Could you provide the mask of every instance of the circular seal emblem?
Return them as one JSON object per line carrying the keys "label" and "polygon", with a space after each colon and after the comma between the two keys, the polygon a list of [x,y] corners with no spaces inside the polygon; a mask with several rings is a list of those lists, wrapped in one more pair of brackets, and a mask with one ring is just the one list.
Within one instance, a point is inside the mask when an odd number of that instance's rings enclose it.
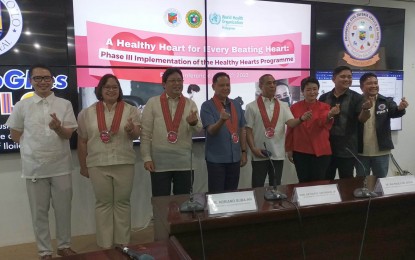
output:
{"label": "circular seal emblem", "polygon": [[111,135],[109,131],[103,131],[100,133],[100,137],[103,143],[109,143],[111,140]]}
{"label": "circular seal emblem", "polygon": [[168,131],[167,138],[168,142],[173,144],[177,142],[178,138],[178,133],[174,132],[175,131],[170,131],[169,133]]}
{"label": "circular seal emblem", "polygon": [[197,28],[201,26],[202,22],[202,16],[200,12],[196,10],[190,10],[186,15],[186,21],[189,26],[193,28]]}
{"label": "circular seal emblem", "polygon": [[211,13],[210,15],[209,13],[209,20],[211,24],[216,24],[214,25],[220,24],[221,20],[221,18],[220,14],[215,13]]}
{"label": "circular seal emblem", "polygon": [[343,39],[344,45],[348,53],[354,58],[360,60],[365,60],[370,58],[376,54],[380,45],[381,39],[381,28],[379,23],[376,17],[371,13],[367,11],[362,11],[356,12],[349,16],[344,25],[343,30]]}
{"label": "circular seal emblem", "polygon": [[[15,0],[1,0],[1,2],[5,8],[6,8],[7,12],[3,12],[0,4],[0,19],[0,55],[5,53],[11,49],[17,42],[20,37],[22,30],[23,24],[23,20],[21,12],[19,6]],[[9,13],[9,27],[7,30],[3,27],[5,23],[6,19],[3,15]]]}
{"label": "circular seal emblem", "polygon": [[381,111],[386,109],[386,105],[384,104],[379,104],[378,109]]}
{"label": "circular seal emblem", "polygon": [[265,130],[265,135],[267,138],[271,138],[273,137],[275,133],[275,129],[271,127],[267,128]]}
{"label": "circular seal emblem", "polygon": [[167,25],[168,25],[171,27],[177,27],[181,22],[181,16],[177,9],[171,8],[167,10],[166,11],[164,14],[164,19]]}
{"label": "circular seal emblem", "polygon": [[232,133],[231,138],[233,142],[234,143],[238,143],[239,141],[239,137],[238,133]]}

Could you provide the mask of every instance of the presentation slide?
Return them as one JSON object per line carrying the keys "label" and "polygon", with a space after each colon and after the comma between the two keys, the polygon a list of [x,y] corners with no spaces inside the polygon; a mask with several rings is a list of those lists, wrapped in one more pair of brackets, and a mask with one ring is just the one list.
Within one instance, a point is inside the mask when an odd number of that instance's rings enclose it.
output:
{"label": "presentation slide", "polygon": [[[76,60],[77,66],[92,66],[77,69],[78,87],[82,89],[96,86],[100,77],[107,73],[114,73],[122,82],[123,88],[133,96],[139,93],[143,107],[151,94],[158,95],[161,90],[161,76],[165,67],[182,67],[184,76],[184,95],[194,95],[198,106],[211,96],[211,81],[215,71],[226,71],[231,77],[231,84],[237,86],[232,90],[232,94],[243,98],[245,105],[255,99],[258,78],[265,73],[271,73],[288,88],[298,87],[302,78],[309,76],[310,60],[310,43],[311,5],[262,1],[210,0],[206,3],[202,0],[173,2],[160,0],[149,1],[139,0],[121,0],[115,5],[113,1],[105,0],[94,0],[88,1],[74,0],[74,13]],[[88,90],[80,90],[83,94],[82,106],[92,102],[86,100]],[[195,94],[189,93],[189,87],[196,85],[201,89]],[[140,88],[140,92],[133,92],[133,86]]]}

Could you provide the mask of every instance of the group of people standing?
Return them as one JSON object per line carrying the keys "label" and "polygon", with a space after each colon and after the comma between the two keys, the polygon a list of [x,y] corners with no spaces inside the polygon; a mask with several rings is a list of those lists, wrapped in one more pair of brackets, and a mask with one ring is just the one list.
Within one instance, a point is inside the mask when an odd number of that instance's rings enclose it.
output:
{"label": "group of people standing", "polygon": [[205,153],[208,175],[208,191],[214,193],[238,189],[240,170],[248,161],[247,153],[251,153],[252,173],[252,187],[263,187],[268,174],[270,184],[280,185],[285,156],[294,163],[299,181],[304,182],[334,178],[338,169],[340,178],[352,177],[355,164],[354,154],[358,154],[364,166],[357,165],[357,175],[367,175],[372,170],[377,177],[386,177],[390,151],[393,147],[390,135],[390,118],[403,116],[408,103],[404,98],[398,106],[392,99],[378,94],[379,87],[376,75],[368,73],[362,76],[360,82],[363,96],[349,89],[352,82],[352,70],[344,66],[335,69],[333,75],[334,89],[317,99],[320,85],[315,78],[309,77],[302,80],[301,88],[304,98],[290,107],[276,98],[276,80],[270,73],[260,77],[259,84],[262,93],[256,100],[248,104],[244,113],[239,102],[229,98],[231,87],[229,75],[223,72],[215,73],[212,81],[213,97],[202,104],[200,116],[195,102],[183,96],[183,74],[179,68],[168,68],[162,76],[163,94],[150,98],[142,113],[135,107],[123,101],[122,89],[116,76],[108,74],[101,78],[95,91],[98,101],[80,112],[76,121],[70,102],[55,96],[52,89],[54,79],[50,69],[42,64],[30,68],[30,81],[35,91],[33,98],[23,100],[17,103],[7,122],[13,141],[20,143],[22,160],[22,175],[25,179],[40,259],[51,259],[53,252],[50,240],[48,216],[50,199],[54,208],[57,226],[58,255],[67,256],[75,253],[70,247],[72,181],[70,174],[72,170],[71,154],[68,140],[76,129],[78,134],[78,155],[81,174],[91,180],[96,199],[96,227],[97,244],[103,248],[128,244],[130,239],[131,223],[130,195],[132,191],[136,156],[132,141],[140,137],[140,149],[145,169],[150,172],[153,197],[190,193],[193,168],[190,162],[192,154],[192,135],[204,129],[206,133]]}
{"label": "group of people standing", "polygon": [[286,148],[288,159],[295,164],[296,171],[300,182],[323,180],[334,180],[337,171],[340,178],[349,178],[354,176],[354,167],[358,176],[367,176],[372,172],[378,178],[386,177],[388,172],[390,151],[394,148],[391,138],[391,129],[390,122],[391,118],[403,117],[409,104],[404,97],[398,105],[394,102],[392,97],[385,97],[379,93],[379,83],[376,75],[372,73],[366,73],[361,76],[360,81],[361,94],[350,89],[352,82],[352,70],[346,66],[340,66],[334,69],[332,79],[335,85],[332,91],[322,94],[317,101],[319,83],[316,79],[306,78],[301,83],[301,90],[305,98],[291,107],[293,114],[298,116],[305,111],[310,111],[313,116],[299,127],[287,129]]}

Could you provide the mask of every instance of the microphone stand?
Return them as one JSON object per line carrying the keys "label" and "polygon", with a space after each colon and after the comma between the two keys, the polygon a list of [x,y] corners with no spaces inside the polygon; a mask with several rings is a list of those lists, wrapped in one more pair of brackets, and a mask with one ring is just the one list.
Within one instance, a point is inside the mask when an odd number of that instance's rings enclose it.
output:
{"label": "microphone stand", "polygon": [[193,162],[192,155],[192,148],[190,151],[190,169],[191,185],[189,195],[189,200],[185,201],[180,207],[180,212],[188,212],[203,211],[204,209],[204,205],[203,205],[199,202],[194,200],[193,185],[194,178],[193,177],[192,160]]}
{"label": "microphone stand", "polygon": [[116,249],[120,250],[123,253],[127,255],[128,255],[129,258],[135,260],[154,260],[154,257],[150,255],[146,254],[138,253],[140,252],[131,249],[125,246],[122,247],[116,246]]}
{"label": "microphone stand", "polygon": [[402,170],[402,169],[399,165],[397,161],[395,159],[392,153],[391,152],[390,156],[393,163],[397,169],[400,176],[409,175],[413,175],[407,170]]}
{"label": "microphone stand", "polygon": [[364,198],[377,197],[378,195],[374,192],[369,191],[369,190],[367,187],[367,180],[366,169],[363,164],[353,152],[347,147],[346,146],[346,150],[356,159],[359,164],[363,169],[365,174],[364,177],[363,186],[364,187],[355,189],[353,193],[354,197],[359,198]]}
{"label": "microphone stand", "polygon": [[264,141],[264,147],[266,151],[266,155],[267,157],[268,158],[273,170],[273,186],[272,188],[267,190],[264,195],[265,200],[271,201],[276,200],[280,200],[287,199],[287,197],[285,194],[281,193],[277,190],[277,181],[276,170],[271,159],[270,154],[266,147],[266,143]]}

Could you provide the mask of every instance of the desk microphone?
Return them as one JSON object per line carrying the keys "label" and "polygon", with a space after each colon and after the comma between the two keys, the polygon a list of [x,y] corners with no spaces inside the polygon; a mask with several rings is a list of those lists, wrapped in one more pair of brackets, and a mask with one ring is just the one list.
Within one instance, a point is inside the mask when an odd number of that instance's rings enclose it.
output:
{"label": "desk microphone", "polygon": [[185,201],[180,207],[180,212],[188,212],[203,211],[204,209],[204,205],[203,205],[199,202],[195,200],[194,201],[193,187],[194,177],[193,179],[192,156],[192,149],[191,147],[190,154],[190,167],[191,183],[189,195],[189,200]]}
{"label": "desk microphone", "polygon": [[154,260],[154,257],[150,255],[146,254],[138,253],[140,252],[127,248],[129,247],[122,246],[124,247],[117,247],[119,246],[115,247],[120,250],[122,253],[126,254],[131,258],[129,259],[140,260]]}
{"label": "desk microphone", "polygon": [[268,158],[273,170],[273,185],[272,189],[266,191],[264,195],[265,200],[278,200],[287,199],[287,196],[277,191],[277,181],[276,170],[271,159],[271,152],[268,151],[266,145],[265,141],[263,144],[266,152],[262,152],[264,153],[262,154]]}
{"label": "desk microphone", "polygon": [[347,147],[345,149],[355,158],[361,167],[362,167],[365,174],[364,175],[363,187],[355,189],[353,193],[354,197],[358,198],[362,198],[377,197],[378,195],[374,192],[369,191],[369,190],[367,187],[367,180],[366,169],[364,165],[363,164],[353,152]]}

